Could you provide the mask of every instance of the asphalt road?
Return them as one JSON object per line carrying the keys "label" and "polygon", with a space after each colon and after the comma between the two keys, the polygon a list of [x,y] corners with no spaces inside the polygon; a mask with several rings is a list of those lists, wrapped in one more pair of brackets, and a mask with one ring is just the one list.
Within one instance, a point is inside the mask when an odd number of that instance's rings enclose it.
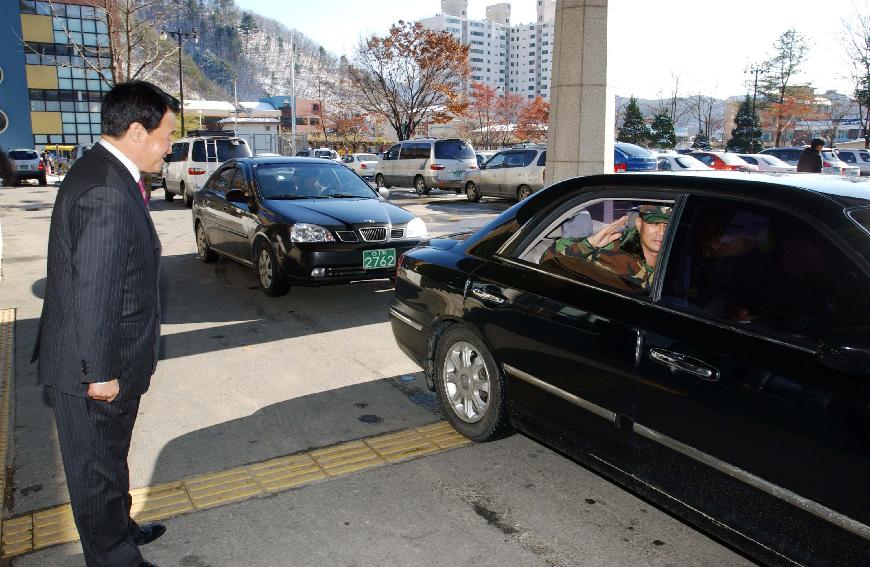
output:
{"label": "asphalt road", "polygon": [[[435,397],[427,391],[418,369],[395,345],[386,315],[392,287],[385,281],[319,288],[294,287],[286,298],[269,298],[260,291],[252,271],[227,261],[207,265],[196,261],[190,211],[178,202],[168,203],[155,191],[151,212],[163,244],[164,321],[160,363],[149,393],[143,398],[129,458],[132,487],[140,487],[441,420]],[[146,558],[163,565],[467,565],[729,565],[746,563],[745,559],[580,466],[520,435],[494,443],[474,445],[168,521],[169,533],[146,549]],[[14,427],[12,477],[5,517],[15,516],[68,501],[51,414],[29,361],[43,294],[48,226],[56,187],[0,188],[0,229],[4,232],[0,308],[17,307]],[[422,217],[434,235],[478,228],[513,203],[497,201],[467,202],[464,197],[438,191],[425,198],[403,190],[393,190],[391,200]],[[83,565],[78,544],[68,544],[13,559],[14,566]]]}

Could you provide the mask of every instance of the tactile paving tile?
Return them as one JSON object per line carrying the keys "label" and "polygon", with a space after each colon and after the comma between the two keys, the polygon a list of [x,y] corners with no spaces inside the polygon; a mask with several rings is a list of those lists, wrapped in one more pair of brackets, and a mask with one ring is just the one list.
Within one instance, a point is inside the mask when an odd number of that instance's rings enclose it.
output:
{"label": "tactile paving tile", "polygon": [[470,440],[458,433],[448,422],[444,421],[427,426],[417,428],[418,433],[419,432],[442,449],[452,448],[471,444]]}
{"label": "tactile paving tile", "polygon": [[78,540],[79,539],[70,504],[35,513],[33,517],[33,548],[36,549]]}
{"label": "tactile paving tile", "polygon": [[251,473],[256,481],[268,492],[276,492],[325,478],[326,474],[317,464],[312,457],[306,454],[300,454],[275,459],[251,465]]}
{"label": "tactile paving tile", "polygon": [[394,462],[439,451],[437,446],[415,430],[412,429],[391,434],[384,435],[366,440],[366,443],[374,449],[380,457],[389,462]]}
{"label": "tactile paving tile", "polygon": [[33,518],[30,514],[22,517],[6,520],[2,522],[2,536],[3,558],[24,553],[31,550],[33,546],[33,529],[32,522]]}
{"label": "tactile paving tile", "polygon": [[132,499],[131,514],[137,522],[141,523],[168,518],[196,510],[182,482],[178,481],[132,490],[131,493]]}
{"label": "tactile paving tile", "polygon": [[355,441],[313,451],[309,453],[329,476],[337,476],[382,465],[384,461],[363,441]]}
{"label": "tactile paving tile", "polygon": [[183,481],[195,509],[201,510],[257,496],[263,492],[252,476],[248,466],[214,473],[210,473],[190,478]]}

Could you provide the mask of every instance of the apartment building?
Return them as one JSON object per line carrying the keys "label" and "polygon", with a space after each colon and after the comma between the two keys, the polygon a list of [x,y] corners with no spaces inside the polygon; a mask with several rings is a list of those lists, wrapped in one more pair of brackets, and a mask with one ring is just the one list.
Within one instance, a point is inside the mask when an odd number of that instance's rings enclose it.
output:
{"label": "apartment building", "polygon": [[451,33],[458,40],[469,47],[469,63],[472,81],[485,83],[502,93],[510,92],[533,99],[538,95],[548,100],[554,43],[555,0],[529,0],[537,2],[537,22],[515,25],[510,25],[511,7],[507,2],[487,6],[485,20],[474,20],[467,17],[467,0],[441,0],[442,13],[420,21],[430,29]]}

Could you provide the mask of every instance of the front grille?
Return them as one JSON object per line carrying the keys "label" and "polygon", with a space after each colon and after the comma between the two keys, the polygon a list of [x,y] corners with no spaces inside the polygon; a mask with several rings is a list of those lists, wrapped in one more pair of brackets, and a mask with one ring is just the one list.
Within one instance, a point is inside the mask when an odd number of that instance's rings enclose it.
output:
{"label": "front grille", "polygon": [[390,234],[390,239],[401,239],[404,235],[404,229],[399,228],[397,229],[391,229]]}
{"label": "front grille", "polygon": [[358,242],[359,240],[356,234],[352,231],[337,231],[336,233],[339,239],[344,242]]}
{"label": "front grille", "polygon": [[373,269],[367,270],[361,267],[355,266],[330,266],[325,268],[325,277],[351,277],[358,276],[365,277],[380,276],[385,277],[390,275],[395,272],[395,267],[387,268]]}
{"label": "front grille", "polygon": [[359,231],[364,241],[371,242],[378,242],[385,241],[387,236],[387,229],[384,227],[369,227],[365,228],[360,228]]}

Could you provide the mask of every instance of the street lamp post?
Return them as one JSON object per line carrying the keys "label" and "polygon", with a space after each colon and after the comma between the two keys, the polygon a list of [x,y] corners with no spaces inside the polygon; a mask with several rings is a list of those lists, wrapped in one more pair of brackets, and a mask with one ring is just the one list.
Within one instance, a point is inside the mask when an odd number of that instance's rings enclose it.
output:
{"label": "street lamp post", "polygon": [[179,86],[180,98],[181,120],[181,136],[184,137],[186,133],[184,113],[183,75],[182,64],[182,42],[192,38],[198,44],[198,33],[196,28],[192,28],[188,33],[180,30],[168,30],[163,25],[161,36],[162,39],[166,39],[170,35],[176,39],[178,52],[178,66]]}
{"label": "street lamp post", "polygon": [[754,121],[756,114],[756,105],[757,89],[758,77],[759,73],[763,73],[766,69],[764,65],[759,65],[755,64],[748,70],[754,74],[754,83],[752,103],[752,124],[750,130],[750,135],[751,139],[754,139]]}

